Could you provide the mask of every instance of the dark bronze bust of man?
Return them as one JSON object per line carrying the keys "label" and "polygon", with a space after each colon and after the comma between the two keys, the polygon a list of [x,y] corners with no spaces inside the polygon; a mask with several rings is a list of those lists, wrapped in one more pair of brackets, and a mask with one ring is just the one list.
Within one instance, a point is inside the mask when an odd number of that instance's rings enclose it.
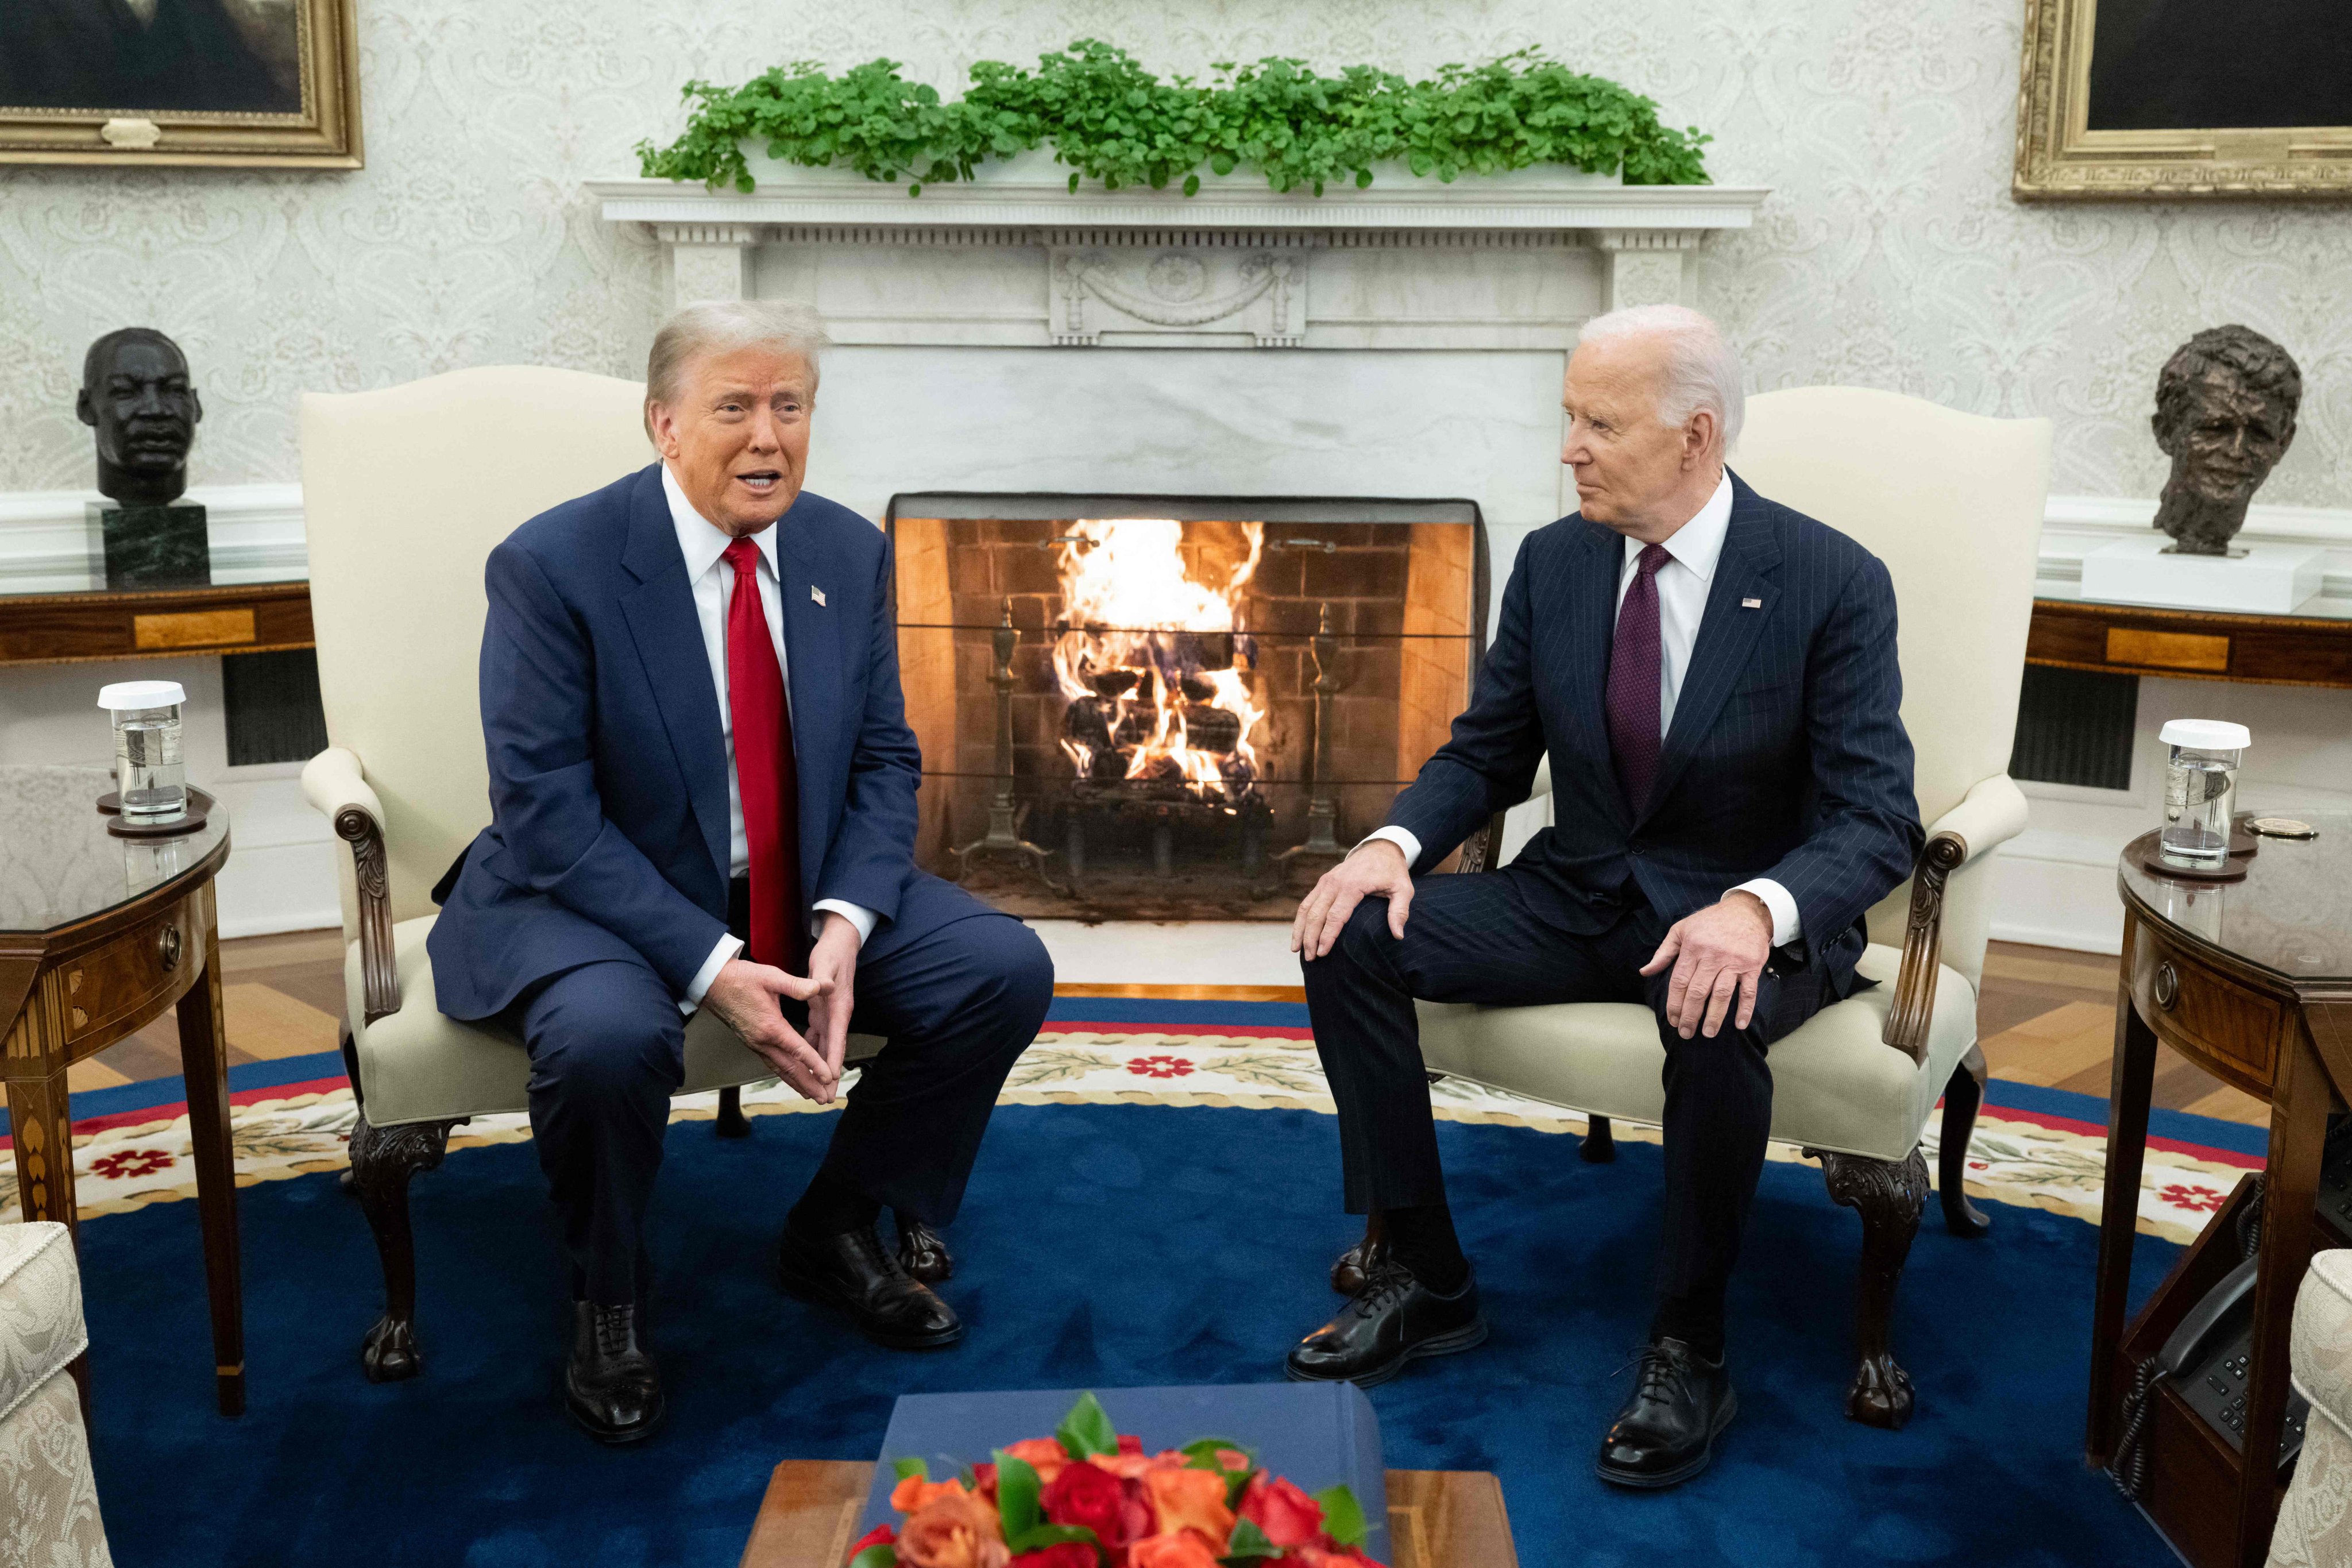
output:
{"label": "dark bronze bust of man", "polygon": [[95,341],[86,354],[83,385],[77,400],[77,416],[95,428],[99,490],[127,507],[163,506],[180,498],[186,487],[186,460],[203,410],[184,355],[173,341],[153,329],[133,327],[112,331]]}
{"label": "dark bronze bust of man", "polygon": [[2299,368],[2283,346],[2242,325],[2230,325],[2200,331],[2173,353],[2160,372],[2152,426],[2158,445],[2173,461],[2154,525],[2175,540],[2168,553],[2226,556],[2253,496],[2293,442],[2302,390]]}

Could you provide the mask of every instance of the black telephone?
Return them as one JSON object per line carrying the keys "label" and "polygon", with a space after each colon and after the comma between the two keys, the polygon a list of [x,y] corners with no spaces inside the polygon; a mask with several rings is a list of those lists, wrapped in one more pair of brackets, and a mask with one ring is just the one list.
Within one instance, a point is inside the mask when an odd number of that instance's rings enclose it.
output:
{"label": "black telephone", "polygon": [[[2156,1377],[2173,1379],[2185,1402],[2235,1448],[2243,1451],[2252,1339],[2252,1310],[2259,1258],[2249,1258],[2231,1270],[2193,1308],[2154,1360]],[[2302,1447],[2309,1408],[2302,1394],[2291,1390],[2278,1458],[2282,1470],[2293,1463]]]}

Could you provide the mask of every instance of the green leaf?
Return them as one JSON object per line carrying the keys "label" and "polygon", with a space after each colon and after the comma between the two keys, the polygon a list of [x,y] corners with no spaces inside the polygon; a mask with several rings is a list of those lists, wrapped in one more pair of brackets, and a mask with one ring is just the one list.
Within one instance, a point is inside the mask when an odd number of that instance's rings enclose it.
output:
{"label": "green leaf", "polygon": [[1281,1552],[1252,1520],[1237,1520],[1229,1536],[1226,1553],[1220,1561],[1228,1564],[1253,1563],[1278,1557]]}
{"label": "green leaf", "polygon": [[929,1481],[928,1466],[921,1458],[908,1457],[894,1460],[893,1467],[897,1479],[901,1481],[912,1477]]}
{"label": "green leaf", "polygon": [[1116,1429],[1096,1395],[1090,1391],[1084,1393],[1065,1417],[1055,1435],[1073,1459],[1082,1460],[1097,1454],[1115,1454],[1118,1448]]}
{"label": "green leaf", "polygon": [[1201,187],[1201,180],[1197,174],[1186,175],[1181,193],[1187,197],[1196,196]]}
{"label": "green leaf", "polygon": [[1098,1537],[1089,1527],[1040,1523],[1024,1531],[1017,1533],[1007,1531],[1007,1549],[1015,1553],[1023,1553],[1066,1542],[1078,1542],[1095,1546],[1098,1560],[1105,1557]]}
{"label": "green leaf", "polygon": [[850,1561],[847,1568],[898,1568],[899,1558],[894,1546],[889,1544],[876,1544],[860,1551]]}
{"label": "green leaf", "polygon": [[1246,1458],[1254,1458],[1255,1450],[1240,1441],[1223,1437],[1203,1436],[1184,1445],[1179,1451],[1192,1460],[1206,1458],[1214,1466],[1217,1453],[1222,1450],[1240,1453]]}
{"label": "green leaf", "polygon": [[1315,1500],[1323,1509],[1325,1532],[1343,1546],[1361,1547],[1367,1539],[1368,1528],[1362,1508],[1349,1487],[1342,1482],[1313,1494]]}
{"label": "green leaf", "polygon": [[997,1466],[997,1508],[1007,1541],[1028,1531],[1043,1521],[1040,1479],[1033,1465],[1001,1449],[992,1454]]}

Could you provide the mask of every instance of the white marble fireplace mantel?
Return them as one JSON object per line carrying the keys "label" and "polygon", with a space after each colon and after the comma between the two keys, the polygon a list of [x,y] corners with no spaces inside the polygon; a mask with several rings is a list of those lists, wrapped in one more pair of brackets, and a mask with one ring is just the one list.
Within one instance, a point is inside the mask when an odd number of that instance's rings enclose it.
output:
{"label": "white marble fireplace mantel", "polygon": [[751,297],[802,299],[821,310],[837,342],[866,345],[1533,350],[1570,348],[1581,321],[1615,306],[1682,300],[1688,286],[1685,258],[1712,232],[1748,227],[1769,190],[1751,186],[1624,186],[1616,178],[1549,167],[1444,183],[1385,169],[1370,188],[1278,194],[1250,174],[1203,178],[1202,192],[1068,189],[1068,167],[1037,152],[983,168],[978,180],[927,186],[919,197],[843,169],[809,169],[755,159],[751,194],[645,178],[591,182],[606,221],[645,225],[670,254],[674,302]]}

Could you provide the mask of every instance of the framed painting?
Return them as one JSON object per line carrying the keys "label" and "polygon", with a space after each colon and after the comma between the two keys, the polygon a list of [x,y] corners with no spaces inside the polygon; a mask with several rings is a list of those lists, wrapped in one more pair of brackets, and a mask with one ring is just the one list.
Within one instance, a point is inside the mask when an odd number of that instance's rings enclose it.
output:
{"label": "framed painting", "polygon": [[0,163],[357,168],[362,164],[354,0],[0,0]]}
{"label": "framed painting", "polygon": [[2014,191],[2019,198],[2352,197],[2352,2],[2335,0],[2026,0]]}

